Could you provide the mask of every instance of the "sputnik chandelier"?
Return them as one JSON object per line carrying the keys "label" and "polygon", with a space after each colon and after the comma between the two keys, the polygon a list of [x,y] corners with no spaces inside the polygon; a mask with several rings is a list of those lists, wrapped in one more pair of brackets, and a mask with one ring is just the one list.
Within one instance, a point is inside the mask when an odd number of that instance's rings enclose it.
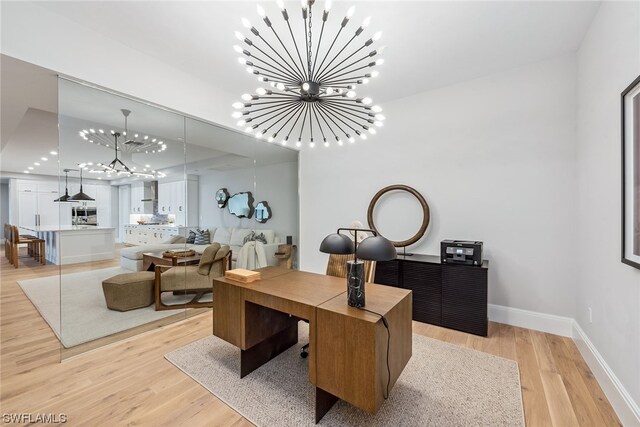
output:
{"label": "sputnik chandelier", "polygon": [[[164,152],[167,147],[166,143],[158,138],[133,132],[129,132],[128,127],[128,117],[132,111],[125,109],[121,109],[124,119],[124,131],[121,132],[112,130],[106,132],[102,129],[97,130],[92,128],[80,130],[79,134],[83,139],[91,143],[103,146],[114,150],[115,157],[109,164],[99,163],[95,165],[101,169],[90,169],[88,173],[107,173],[109,178],[113,174],[122,175],[129,175],[147,178],[160,178],[166,175],[146,167],[136,165],[132,160],[133,154],[139,153],[152,154]],[[87,169],[87,165],[94,165],[91,163],[85,163],[78,165],[83,169]],[[122,137],[122,141],[118,140]],[[129,165],[125,164],[126,161]]]}
{"label": "sputnik chandelier", "polygon": [[287,28],[282,36],[277,32],[262,6],[257,5],[257,11],[267,28],[264,34],[243,18],[242,23],[253,35],[251,39],[239,32],[235,34],[237,39],[243,42],[243,46],[234,46],[235,51],[244,55],[238,59],[250,74],[256,75],[259,81],[270,84],[270,88],[258,88],[255,95],[249,94],[242,95],[242,102],[233,103],[235,110],[233,117],[240,120],[236,124],[259,138],[284,145],[295,142],[296,148],[306,144],[312,149],[318,141],[327,147],[334,143],[340,146],[346,141],[353,143],[357,137],[367,140],[367,134],[376,134],[376,128],[383,126],[384,117],[379,106],[373,104],[371,98],[358,96],[356,89],[378,76],[378,71],[373,68],[383,64],[384,60],[378,57],[384,48],[375,49],[371,46],[382,36],[379,31],[369,38],[361,37],[370,23],[370,18],[366,18],[363,23],[352,32],[346,29],[356,9],[352,6],[339,24],[335,36],[327,36],[325,29],[331,7],[331,0],[325,0],[321,18],[319,34],[316,39],[313,31],[319,23],[313,23],[315,0],[301,0],[301,13],[304,23],[304,38],[297,38],[292,27],[289,14],[282,0],[277,0]]}

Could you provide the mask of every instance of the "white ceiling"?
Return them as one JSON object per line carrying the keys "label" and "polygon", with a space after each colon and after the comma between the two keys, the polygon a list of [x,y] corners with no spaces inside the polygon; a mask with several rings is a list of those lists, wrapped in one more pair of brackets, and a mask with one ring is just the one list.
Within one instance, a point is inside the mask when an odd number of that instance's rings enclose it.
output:
{"label": "white ceiling", "polygon": [[[366,16],[372,16],[372,23],[363,36],[369,36],[379,29],[384,33],[379,45],[387,45],[383,55],[386,61],[380,69],[381,76],[360,92],[379,101],[387,101],[567,53],[576,51],[598,7],[600,2],[574,1],[510,1],[494,2],[434,1],[356,1],[356,13],[338,43],[344,43]],[[123,1],[79,2],[75,1],[43,2],[39,5],[113,39],[203,79],[215,81],[239,95],[255,89],[257,82],[245,73],[237,61],[231,46],[238,43],[233,34],[236,29],[247,33],[240,23],[240,17],[247,17],[260,31],[269,32],[256,13],[256,1],[171,1],[167,2]],[[327,27],[327,35],[332,33],[353,1],[334,1]],[[277,30],[281,33],[287,29],[274,1],[261,1]],[[290,1],[286,3],[294,24],[301,22],[299,1]],[[324,2],[318,0],[315,9],[319,19]],[[302,26],[293,28],[302,38]]]}
{"label": "white ceiling", "polygon": [[[253,137],[215,125],[192,119],[140,102],[65,80],[59,82],[52,71],[2,55],[2,105],[1,126],[2,132],[1,171],[23,173],[26,169],[32,174],[56,176],[64,168],[77,169],[80,163],[109,163],[116,155],[111,149],[87,142],[79,136],[79,130],[90,128],[121,131],[124,126],[121,108],[130,109],[129,130],[158,137],[167,143],[167,150],[161,153],[135,153],[130,161],[140,166],[164,172],[169,176],[184,173],[184,162],[187,162],[187,174],[206,174],[212,171],[245,168],[260,165],[297,161],[296,151],[269,144],[258,144]],[[59,155],[51,155],[50,151],[57,151]],[[94,178],[102,175],[89,174]]]}

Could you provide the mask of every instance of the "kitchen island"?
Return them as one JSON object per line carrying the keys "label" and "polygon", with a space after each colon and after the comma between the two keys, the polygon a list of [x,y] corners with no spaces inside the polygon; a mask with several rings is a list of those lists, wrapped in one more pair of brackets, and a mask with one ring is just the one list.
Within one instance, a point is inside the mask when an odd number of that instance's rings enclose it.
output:
{"label": "kitchen island", "polygon": [[115,259],[115,229],[111,227],[91,226],[22,226],[20,229],[38,237],[45,240],[46,261],[59,265],[63,265],[110,259]]}

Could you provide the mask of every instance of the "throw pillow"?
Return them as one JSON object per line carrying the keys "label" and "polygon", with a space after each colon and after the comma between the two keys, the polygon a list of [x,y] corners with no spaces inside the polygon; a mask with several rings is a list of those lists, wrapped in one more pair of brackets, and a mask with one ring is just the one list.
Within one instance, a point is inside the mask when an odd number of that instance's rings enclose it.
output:
{"label": "throw pillow", "polygon": [[194,244],[197,245],[203,245],[210,244],[210,234],[209,230],[203,230],[197,229]]}
{"label": "throw pillow", "polygon": [[243,241],[243,245],[250,241],[256,240],[255,239],[255,231],[251,231],[249,234],[244,237]]}
{"label": "throw pillow", "polygon": [[191,244],[193,244],[195,241],[196,237],[196,233],[192,230],[190,232],[189,230],[189,235],[186,240],[186,243]]}

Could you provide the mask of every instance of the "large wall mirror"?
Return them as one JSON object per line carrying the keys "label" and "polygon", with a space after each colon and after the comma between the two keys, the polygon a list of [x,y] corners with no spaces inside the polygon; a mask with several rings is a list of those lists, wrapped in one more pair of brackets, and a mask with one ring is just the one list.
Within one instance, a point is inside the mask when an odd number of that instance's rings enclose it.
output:
{"label": "large wall mirror", "polygon": [[[46,242],[46,263],[60,268],[46,270],[18,285],[59,341],[63,359],[172,322],[199,315],[211,309],[211,287],[194,288],[200,257],[216,243],[231,251],[216,250],[214,265],[206,275],[208,281],[230,267],[257,268],[278,263],[275,254],[290,235],[295,245],[298,239],[298,151],[257,141],[253,137],[140,100],[70,79],[58,78],[55,72],[3,56],[3,111],[14,125],[3,127],[2,204],[9,208],[4,221],[18,226],[21,233],[36,235]],[[233,215],[216,197],[216,191],[226,188],[229,194],[251,195],[251,200],[244,200],[243,215]],[[279,214],[266,222],[255,219],[256,201],[265,201]],[[160,285],[155,280],[156,270],[160,271]]]}

